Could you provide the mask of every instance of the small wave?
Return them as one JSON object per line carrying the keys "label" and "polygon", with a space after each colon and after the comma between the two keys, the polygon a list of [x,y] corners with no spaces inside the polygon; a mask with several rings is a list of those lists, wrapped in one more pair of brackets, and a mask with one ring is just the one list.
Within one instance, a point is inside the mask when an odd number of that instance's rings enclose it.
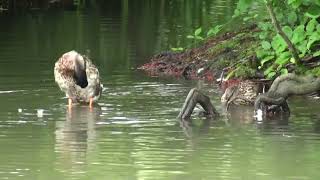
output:
{"label": "small wave", "polygon": [[26,90],[8,90],[6,91],[0,91],[0,94],[15,93],[18,92],[23,92]]}

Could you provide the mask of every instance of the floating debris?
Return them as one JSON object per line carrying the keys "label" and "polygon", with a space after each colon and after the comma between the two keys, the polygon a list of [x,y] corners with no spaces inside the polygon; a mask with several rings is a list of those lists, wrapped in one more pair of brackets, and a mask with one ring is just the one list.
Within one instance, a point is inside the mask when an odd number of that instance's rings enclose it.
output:
{"label": "floating debris", "polygon": [[18,108],[18,112],[21,113],[22,113],[23,110],[20,108]]}

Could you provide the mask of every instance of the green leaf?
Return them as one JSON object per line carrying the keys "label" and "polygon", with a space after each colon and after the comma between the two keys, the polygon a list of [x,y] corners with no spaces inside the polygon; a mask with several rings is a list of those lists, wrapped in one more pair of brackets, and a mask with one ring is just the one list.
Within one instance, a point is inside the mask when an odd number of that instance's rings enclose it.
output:
{"label": "green leaf", "polygon": [[290,40],[291,38],[293,33],[292,29],[288,26],[284,26],[282,29],[286,35],[287,35]]}
{"label": "green leaf", "polygon": [[196,29],[194,33],[194,36],[196,36],[200,35],[201,31],[202,33],[202,28],[201,27],[197,29]]}
{"label": "green leaf", "polygon": [[269,50],[271,48],[271,44],[267,41],[262,41],[261,44],[262,48],[266,50]]}
{"label": "green leaf", "polygon": [[263,32],[259,33],[259,39],[263,40],[267,38],[268,37],[268,33],[266,32]]}
{"label": "green leaf", "polygon": [[236,18],[236,17],[240,16],[240,11],[237,9],[235,9],[234,14],[233,13],[232,18]]}
{"label": "green leaf", "polygon": [[256,51],[256,54],[259,59],[263,59],[264,57],[268,55],[268,54],[265,50],[261,49],[260,49]]}
{"label": "green leaf", "polygon": [[223,25],[218,25],[210,29],[207,33],[207,37],[212,36],[210,35],[215,35],[221,30],[222,26]]}
{"label": "green leaf", "polygon": [[200,40],[204,40],[204,38],[200,36],[195,36],[195,39]]}
{"label": "green leaf", "polygon": [[185,49],[181,47],[174,48],[174,47],[170,49],[173,51],[183,51]]}
{"label": "green leaf", "polygon": [[280,72],[282,75],[287,74],[288,74],[288,70],[286,68],[282,68],[280,71]]}
{"label": "green leaf", "polygon": [[254,1],[252,0],[239,0],[238,4],[237,5],[237,9],[239,12],[239,14],[244,13],[250,6],[251,8],[251,6]]}
{"label": "green leaf", "polygon": [[291,57],[289,61],[294,64],[296,64],[296,62],[295,58]]}
{"label": "green leaf", "polygon": [[288,4],[292,6],[292,7],[296,9],[296,8],[300,7],[301,3],[302,5],[302,0],[288,0]]}
{"label": "green leaf", "polygon": [[243,18],[243,22],[244,20],[245,22],[250,20],[251,19],[253,18],[251,17],[246,16],[246,17]]}
{"label": "green leaf", "polygon": [[279,57],[276,59],[275,63],[280,65],[284,65],[287,64],[287,61],[288,63],[291,57],[291,53],[287,51],[282,53],[281,53]]}
{"label": "green leaf", "polygon": [[288,23],[291,23],[289,24],[294,25],[298,18],[296,13],[294,11],[290,11],[292,12],[289,12],[288,17]]}
{"label": "green leaf", "polygon": [[318,24],[317,20],[315,19],[313,19],[309,21],[306,27],[306,30],[308,34],[311,34],[315,29]]}
{"label": "green leaf", "polygon": [[302,0],[302,4],[305,6],[310,6],[310,3],[315,0]]}
{"label": "green leaf", "polygon": [[315,42],[320,41],[320,33],[317,31],[316,31],[312,33],[308,39],[308,42],[306,46],[308,47],[305,47],[309,50]]}
{"label": "green leaf", "polygon": [[266,75],[273,71],[274,71],[274,70],[273,66],[268,67],[264,72],[264,75]]}
{"label": "green leaf", "polygon": [[301,52],[301,56],[304,56],[307,52],[308,49],[307,46],[308,41],[306,40],[302,41],[301,43],[299,43],[297,47],[300,52]]}
{"label": "green leaf", "polygon": [[313,58],[314,57],[320,56],[320,50],[316,52],[313,54]]}
{"label": "green leaf", "polygon": [[259,28],[264,31],[268,31],[268,30],[272,29],[272,25],[270,23],[266,22],[259,22],[258,25]]}
{"label": "green leaf", "polygon": [[266,62],[268,62],[273,59],[274,59],[274,56],[266,56],[266,57],[262,59],[260,63],[262,67]]}
{"label": "green leaf", "polygon": [[276,72],[272,71],[271,72],[267,74],[267,78],[270,79],[272,79],[276,74]]}
{"label": "green leaf", "polygon": [[295,2],[297,0],[288,0],[288,3],[289,5]]}
{"label": "green leaf", "polygon": [[280,10],[277,12],[276,11],[276,16],[277,18],[280,22],[284,20],[285,16],[282,11],[283,10],[278,9]]}
{"label": "green leaf", "polygon": [[301,26],[296,27],[293,32],[292,42],[295,44],[297,44],[299,42],[303,41],[306,37],[306,35],[304,29],[304,25],[299,25]]}
{"label": "green leaf", "polygon": [[271,43],[272,47],[278,54],[284,51],[287,47],[287,45],[283,39],[278,33],[274,38],[273,38]]}
{"label": "green leaf", "polygon": [[307,16],[311,18],[318,18],[320,15],[320,6],[316,5],[313,5],[312,7],[311,5],[305,14]]}
{"label": "green leaf", "polygon": [[187,38],[190,39],[194,39],[196,37],[192,35],[188,35]]}

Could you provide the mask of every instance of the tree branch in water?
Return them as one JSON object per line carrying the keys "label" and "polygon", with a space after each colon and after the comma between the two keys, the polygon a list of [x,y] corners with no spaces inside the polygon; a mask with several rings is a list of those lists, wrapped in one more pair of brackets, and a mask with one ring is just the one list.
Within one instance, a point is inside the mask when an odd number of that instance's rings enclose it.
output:
{"label": "tree branch in water", "polygon": [[194,89],[191,89],[186,99],[180,112],[178,116],[179,119],[186,119],[190,118],[193,111],[196,105],[199,103],[203,108],[206,112],[206,115],[209,117],[213,117],[217,115],[218,115],[218,113],[210,101],[210,98],[202,93],[198,90],[196,88],[192,88]]}
{"label": "tree branch in water", "polygon": [[288,74],[280,76],[279,77],[275,79],[268,92],[263,94],[259,95],[255,101],[255,110],[262,109],[263,111],[267,111],[266,110],[264,106],[266,105],[270,106],[271,105],[278,105],[283,108],[281,110],[289,112],[289,108],[286,101],[289,96],[294,95],[304,95],[312,93],[320,90],[320,77],[317,78],[309,76],[302,77],[294,74]]}

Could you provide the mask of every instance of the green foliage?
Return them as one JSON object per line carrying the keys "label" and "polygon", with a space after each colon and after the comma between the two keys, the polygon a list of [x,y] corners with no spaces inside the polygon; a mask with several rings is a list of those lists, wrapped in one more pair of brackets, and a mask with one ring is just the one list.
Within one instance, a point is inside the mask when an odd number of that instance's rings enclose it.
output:
{"label": "green foliage", "polygon": [[[254,3],[258,3],[262,6],[265,6],[267,2],[272,4],[277,19],[282,27],[282,30],[292,43],[297,50],[300,58],[301,58],[307,55],[320,56],[319,50],[315,50],[315,45],[320,42],[320,25],[317,19],[320,15],[320,0],[288,0],[282,1],[260,0],[256,1],[248,0],[239,0],[234,16],[245,15],[243,19],[245,20],[253,15],[246,15]],[[288,45],[284,39],[276,31],[271,22],[270,18],[266,19],[262,19],[257,23],[260,30],[257,35],[261,42],[256,52],[256,54],[260,62],[259,69],[263,70],[266,77],[271,78],[278,74],[284,74],[289,73],[285,66],[290,63],[297,65],[297,63],[293,57],[292,53],[289,50]]]}
{"label": "green foliage", "polygon": [[[197,41],[201,41],[205,39],[205,38],[202,34],[203,32],[202,27],[197,28],[194,32],[193,35],[188,35],[187,38],[189,39],[193,39]],[[209,29],[207,33],[206,34],[206,38],[213,36],[215,36],[221,31],[222,27],[222,25],[217,25]]]}
{"label": "green foliage", "polygon": [[306,74],[309,74],[314,75],[319,77],[320,75],[320,67],[317,67],[313,69],[307,71]]}
{"label": "green foliage", "polygon": [[180,52],[184,51],[184,48],[182,47],[172,47],[171,50],[175,52]]}
{"label": "green foliage", "polygon": [[[196,44],[206,39],[207,38],[216,36],[221,30],[223,26],[224,25],[217,25],[212,27],[211,27],[206,34],[206,37],[203,35],[204,33],[202,29],[202,27],[197,28],[192,35],[188,35],[187,38],[190,39],[194,40],[194,44],[195,42]],[[179,47],[171,47],[171,50],[175,52],[180,52],[185,50],[187,48]]]}
{"label": "green foliage", "polygon": [[237,8],[235,9],[233,17],[239,16],[244,13],[246,13],[249,7],[251,7],[251,6],[254,1],[252,0],[239,0],[238,5],[237,3]]}
{"label": "green foliage", "polygon": [[193,35],[188,35],[187,38],[189,39],[193,39],[197,41],[201,41],[204,40],[204,37],[201,36],[202,30],[202,28],[200,27],[195,30]]}
{"label": "green foliage", "polygon": [[222,25],[217,25],[209,29],[209,31],[207,33],[207,37],[214,36],[215,36],[221,31],[222,27]]}
{"label": "green foliage", "polygon": [[[297,51],[299,57],[302,58],[306,56],[320,56],[319,44],[320,40],[320,26],[319,22],[320,12],[320,0],[285,0],[281,1],[277,0],[239,0],[235,11],[233,17],[242,17],[243,21],[257,24],[260,31],[255,33],[255,37],[260,41],[259,45],[255,50],[259,63],[258,68],[263,71],[266,77],[270,79],[277,75],[288,73],[287,66],[289,64],[296,66],[298,70],[302,70],[300,63],[296,61],[286,42],[281,35],[279,35],[271,21],[272,19],[264,14],[261,15],[261,10],[255,11],[251,11],[252,8],[265,8],[267,4],[271,4],[277,20],[278,20],[282,30],[291,42]],[[224,25],[217,25],[212,27],[205,33],[201,27],[197,28],[192,35],[188,35],[187,38],[192,40],[196,43],[198,43],[209,37],[216,36],[221,30]],[[248,74],[252,74],[252,68],[244,66],[241,62],[227,77],[236,76],[247,76]],[[181,47],[171,48],[174,51],[182,51],[185,49]]]}

